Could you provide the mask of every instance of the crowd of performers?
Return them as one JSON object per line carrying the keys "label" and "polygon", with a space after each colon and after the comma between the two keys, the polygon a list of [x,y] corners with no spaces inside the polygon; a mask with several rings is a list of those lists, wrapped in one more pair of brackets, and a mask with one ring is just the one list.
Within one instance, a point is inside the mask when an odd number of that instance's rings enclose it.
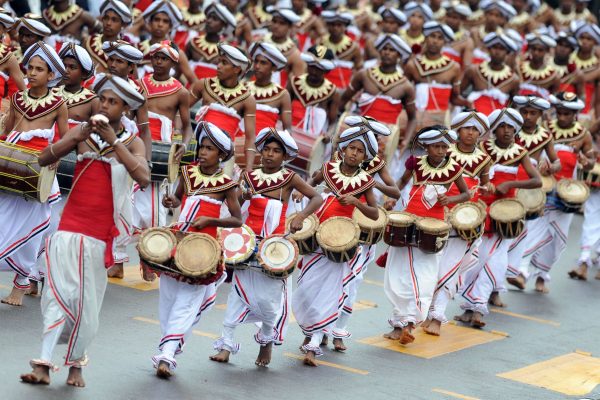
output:
{"label": "crowd of performers", "polygon": [[[213,307],[218,286],[230,291],[222,331],[211,360],[225,362],[240,349],[233,332],[240,323],[259,323],[257,366],[268,365],[273,345],[282,345],[292,312],[306,339],[301,345],[305,364],[314,366],[330,339],[335,350],[345,351],[354,301],[367,268],[376,263],[385,269],[384,291],[392,306],[388,338],[410,346],[417,326],[432,335],[441,335],[449,299],[461,298],[464,313],[454,318],[473,327],[484,327],[489,304],[500,305],[507,283],[523,290],[533,280],[536,292],[547,293],[550,274],[565,248],[574,212],[584,210],[580,260],[568,274],[582,281],[595,264],[600,236],[600,172],[596,168],[595,122],[600,111],[597,87],[600,80],[600,29],[585,0],[561,0],[557,10],[537,1],[363,1],[329,2],[298,0],[278,4],[271,0],[206,2],[190,0],[185,9],[167,0],[147,2],[104,0],[96,17],[69,0],[53,0],[41,15],[16,16],[9,9],[0,9],[0,93],[2,101],[0,154],[32,154],[44,171],[60,170],[71,157],[71,183],[61,188],[55,179],[44,202],[11,193],[6,172],[0,173],[0,205],[6,217],[1,228],[0,259],[3,268],[14,270],[14,287],[1,303],[19,307],[25,295],[42,292],[43,337],[41,354],[31,361],[32,371],[20,377],[26,383],[49,384],[56,343],[67,343],[68,385],[85,386],[81,371],[88,361],[86,352],[96,333],[108,277],[122,278],[128,250],[147,230],[163,226],[186,236],[219,238],[222,231],[247,226],[258,241],[300,233],[309,223],[320,224],[316,242],[359,229],[355,220],[384,221],[385,253],[375,261],[376,239],[336,252],[322,245],[300,252],[296,278],[264,275],[259,267],[227,270],[221,261],[210,274],[199,278],[159,270],[142,261],[143,279],[159,279],[160,342],[153,362],[159,377],[171,377],[192,327]],[[182,164],[174,184],[165,183],[157,168],[166,147],[178,163],[192,148],[192,161]],[[543,199],[532,205],[521,197],[529,194]]]}

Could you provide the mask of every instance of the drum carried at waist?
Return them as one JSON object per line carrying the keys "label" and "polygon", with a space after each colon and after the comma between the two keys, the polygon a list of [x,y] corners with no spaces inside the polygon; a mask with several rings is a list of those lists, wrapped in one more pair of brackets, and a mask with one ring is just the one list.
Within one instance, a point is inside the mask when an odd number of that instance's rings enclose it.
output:
{"label": "drum carried at waist", "polygon": [[236,228],[220,228],[218,232],[219,240],[223,249],[223,257],[226,265],[234,269],[248,269],[249,263],[256,253],[258,249],[255,234],[251,228],[245,224],[240,227]]}
{"label": "drum carried at waist", "polygon": [[541,189],[544,193],[548,193],[552,192],[555,189],[557,182],[553,175],[542,175],[541,178],[542,182],[542,186]]}
{"label": "drum carried at waist", "polygon": [[212,236],[202,233],[187,233],[158,227],[144,230],[140,237],[137,247],[141,261],[152,269],[161,272],[165,272],[191,279],[209,279],[217,275],[219,267],[222,263],[222,252],[220,244]]}
{"label": "drum carried at waist", "polygon": [[299,255],[299,250],[295,241],[288,238],[284,235],[272,235],[262,240],[258,248],[256,256],[257,261],[261,268],[261,272],[273,279],[285,279],[293,273],[297,264]]}
{"label": "drum carried at waist", "polygon": [[449,221],[459,237],[468,242],[473,242],[483,235],[486,215],[485,207],[483,207],[478,203],[466,202],[464,203],[458,204],[451,209],[449,216]]}
{"label": "drum carried at waist", "polygon": [[517,237],[523,232],[526,212],[525,208],[521,202],[515,199],[499,199],[492,203],[489,209],[489,214],[492,225],[492,230],[497,233],[502,237],[508,239],[512,239]]}
{"label": "drum carried at waist", "polygon": [[538,218],[543,215],[544,208],[546,203],[546,193],[542,189],[538,188],[536,189],[518,189],[517,191],[516,198],[522,203],[525,208],[526,212],[525,220],[532,220]]}
{"label": "drum carried at waist", "polygon": [[179,174],[180,165],[189,165],[194,161],[197,148],[197,143],[194,141],[190,142],[186,150],[179,163],[176,162],[174,157],[177,150],[177,146],[182,144],[152,141],[152,161],[153,165],[151,173],[151,180],[154,181],[163,182],[165,178],[171,183],[175,182]]}
{"label": "drum carried at waist", "polygon": [[316,235],[316,239],[325,256],[330,260],[337,263],[343,263],[351,260],[356,254],[358,248],[360,233],[360,229],[357,223],[351,219],[346,217],[333,217],[321,222]]}
{"label": "drum carried at waist", "polygon": [[325,145],[323,136],[314,136],[304,132],[303,130],[297,128],[293,128],[291,133],[298,146],[298,156],[289,163],[287,166],[296,172],[309,177],[316,171],[320,169],[325,161],[326,143]]}
{"label": "drum carried at waist", "polygon": [[[298,231],[289,235],[289,237],[297,243],[300,255],[306,255],[315,252],[319,246],[316,239],[316,234],[319,227],[319,221],[315,214],[312,214],[303,220],[303,227]],[[289,215],[286,220],[286,231],[290,233],[290,224],[297,214],[296,213]]]}
{"label": "drum carried at waist", "polygon": [[425,253],[435,254],[441,251],[446,246],[451,228],[451,225],[444,221],[439,219],[424,217],[416,220],[415,225],[415,236],[416,246]]}
{"label": "drum carried at waist", "polygon": [[562,179],[557,183],[556,190],[556,195],[559,197],[550,196],[549,201],[550,203],[560,210],[566,213],[572,213],[579,212],[583,205],[590,195],[590,189],[584,182],[573,179]]}
{"label": "drum carried at waist", "polygon": [[596,162],[592,170],[587,171],[582,168],[578,168],[578,180],[585,182],[592,190],[599,189],[600,187],[600,163]]}
{"label": "drum carried at waist", "polygon": [[378,207],[379,215],[377,221],[366,217],[357,207],[353,212],[352,219],[357,222],[360,229],[360,233],[359,242],[364,244],[373,245],[377,243],[382,239],[387,223],[388,218],[387,215],[387,211],[382,207]]}
{"label": "drum carried at waist", "polygon": [[56,173],[56,170],[45,167],[41,167],[38,163],[38,157],[40,152],[21,146],[0,142],[0,191],[34,200],[44,204],[49,198]]}
{"label": "drum carried at waist", "polygon": [[393,247],[405,247],[414,244],[414,236],[416,216],[407,212],[399,211],[393,211],[388,214],[388,220],[384,231],[383,240],[385,243]]}

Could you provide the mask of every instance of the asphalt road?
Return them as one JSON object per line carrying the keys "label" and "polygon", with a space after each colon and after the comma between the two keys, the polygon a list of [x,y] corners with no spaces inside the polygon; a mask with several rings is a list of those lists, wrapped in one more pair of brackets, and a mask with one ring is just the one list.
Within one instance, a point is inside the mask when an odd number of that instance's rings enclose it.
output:
{"label": "asphalt road", "polygon": [[[349,326],[354,335],[347,343],[350,349],[344,354],[327,351],[320,361],[328,362],[315,369],[301,365],[298,347],[302,339],[300,329],[292,323],[286,344],[274,349],[272,362],[269,368],[257,368],[254,363],[258,348],[252,337],[256,327],[249,325],[242,326],[235,332],[243,348],[226,366],[207,359],[213,353],[212,342],[219,336],[229,285],[220,286],[216,307],[203,318],[178,360],[176,375],[169,382],[155,378],[150,358],[155,353],[160,334],[158,324],[158,290],[141,282],[133,266],[122,285],[109,284],[104,302],[99,333],[90,350],[90,364],[83,372],[88,386],[84,389],[75,389],[64,385],[67,370],[63,368],[52,376],[53,382],[49,387],[33,387],[19,382],[18,374],[29,371],[28,360],[39,356],[41,325],[39,298],[26,297],[24,307],[0,306],[0,338],[3,344],[0,368],[0,399],[282,399],[289,400],[322,398],[341,399],[531,399],[600,398],[600,342],[599,338],[600,281],[577,282],[569,279],[566,273],[577,259],[581,217],[575,217],[568,248],[554,272],[549,295],[536,294],[531,287],[523,292],[511,291],[503,296],[509,307],[495,310],[487,319],[488,324],[483,331],[451,325],[444,326],[440,339],[418,334],[416,343],[405,347],[385,340],[380,336],[389,329],[387,321],[391,308],[383,292],[383,270],[372,265],[359,292],[359,304]],[[8,293],[12,275],[3,272],[0,276],[0,296]],[[456,300],[447,311],[449,317],[460,311]],[[66,347],[58,346],[54,362],[59,363]]]}

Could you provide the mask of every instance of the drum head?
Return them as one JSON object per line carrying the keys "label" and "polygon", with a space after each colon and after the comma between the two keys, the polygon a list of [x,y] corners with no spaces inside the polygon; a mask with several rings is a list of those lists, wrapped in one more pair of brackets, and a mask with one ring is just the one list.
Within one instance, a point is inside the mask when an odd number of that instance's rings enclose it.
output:
{"label": "drum head", "polygon": [[171,259],[172,252],[178,242],[175,236],[170,230],[163,228],[150,228],[143,231],[140,237],[138,247],[139,252],[142,259],[157,263],[162,264]]}
{"label": "drum head", "polygon": [[326,249],[330,249],[336,251],[343,251],[355,247],[358,243],[360,232],[359,225],[350,218],[342,217],[333,217],[321,223],[321,224],[317,233],[317,241],[320,246]]}
{"label": "drum head", "polygon": [[557,187],[557,192],[560,198],[569,203],[578,204],[583,204],[588,198],[590,194],[589,187],[583,183],[583,182],[571,179],[563,179],[558,182]]}
{"label": "drum head", "polygon": [[360,228],[371,229],[383,229],[387,223],[387,211],[382,207],[378,207],[379,216],[377,220],[373,220],[367,217],[356,207],[353,212],[352,219],[357,222]]}
{"label": "drum head", "polygon": [[517,192],[516,198],[523,204],[527,212],[536,211],[543,207],[546,201],[546,196],[542,189],[519,189]]}
{"label": "drum head", "polygon": [[180,271],[185,275],[191,277],[197,277],[204,276],[216,271],[221,255],[221,248],[218,242],[212,236],[202,233],[190,233],[185,236],[178,244],[176,248],[175,259],[175,264]]}
{"label": "drum head", "polygon": [[426,218],[421,218],[416,221],[415,224],[418,229],[424,232],[433,233],[440,233],[449,232],[451,228],[449,224],[444,221],[435,218],[431,218],[425,217]]}
{"label": "drum head", "polygon": [[308,162],[307,170],[309,178],[316,171],[320,169],[323,165],[326,148],[326,144],[324,143],[324,139],[321,135],[320,137],[316,138],[315,142],[311,151],[310,156]]}
{"label": "drum head", "polygon": [[56,169],[52,169],[52,170],[47,167],[41,167],[40,172],[38,183],[38,199],[41,203],[45,203],[48,199],[51,193],[54,181],[56,174]]}
{"label": "drum head", "polygon": [[238,228],[224,228],[220,230],[219,239],[223,249],[223,254],[225,263],[234,265],[249,260],[254,253],[256,248],[256,240],[255,235],[251,228],[246,225],[243,225]]}
{"label": "drum head", "polygon": [[168,157],[168,174],[167,178],[169,183],[174,183],[178,176],[179,172],[179,162],[175,162],[175,154],[179,145],[175,143],[171,146]]}
{"label": "drum head", "polygon": [[283,272],[295,267],[299,253],[298,248],[295,242],[279,235],[266,238],[262,241],[258,251],[261,265],[266,269],[272,272]]}
{"label": "drum head", "polygon": [[521,202],[517,200],[513,199],[500,199],[492,203],[489,210],[490,217],[494,220],[502,222],[511,222],[519,220],[524,218],[526,214],[525,208]]}
{"label": "drum head", "polygon": [[486,216],[480,207],[474,203],[462,203],[453,208],[450,215],[450,221],[452,226],[458,229],[462,229],[475,228],[481,225]]}
{"label": "drum head", "polygon": [[415,216],[409,213],[404,212],[400,211],[393,211],[388,214],[388,223],[393,226],[404,227],[414,224],[415,220]]}
{"label": "drum head", "polygon": [[[319,226],[319,221],[316,215],[312,214],[304,219],[302,229],[290,235],[290,238],[296,240],[304,240],[309,238],[315,235]],[[298,214],[294,213],[287,217],[286,224],[286,231],[290,232],[289,231],[289,227],[293,218]]]}
{"label": "drum head", "polygon": [[554,177],[550,175],[551,176],[546,176],[542,175],[541,177],[542,181],[542,185],[541,189],[546,193],[547,193],[551,192],[554,188],[556,184],[556,181]]}

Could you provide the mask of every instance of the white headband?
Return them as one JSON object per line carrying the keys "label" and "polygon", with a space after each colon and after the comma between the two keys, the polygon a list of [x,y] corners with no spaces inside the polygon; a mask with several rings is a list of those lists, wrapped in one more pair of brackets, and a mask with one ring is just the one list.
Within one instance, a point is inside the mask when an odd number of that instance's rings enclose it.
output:
{"label": "white headband", "polygon": [[480,2],[479,7],[481,9],[485,12],[491,10],[498,10],[506,19],[510,19],[516,16],[517,14],[516,10],[511,5],[504,1],[500,0],[484,0]]}
{"label": "white headband", "polygon": [[145,103],[145,99],[143,95],[139,93],[135,87],[125,80],[114,75],[102,73],[96,76],[92,90],[99,95],[106,90],[111,90],[121,98],[132,110],[136,110]]}
{"label": "white headband", "polygon": [[410,1],[404,7],[403,11],[407,18],[409,18],[416,12],[421,12],[424,16],[426,21],[429,21],[433,19],[433,13],[430,7],[426,4],[418,3],[414,1]]}
{"label": "white headband", "polygon": [[107,57],[114,56],[125,60],[131,63],[137,64],[141,62],[144,56],[142,52],[136,48],[126,42],[122,41],[108,42],[108,41],[103,43],[102,48]]}
{"label": "white headband", "polygon": [[245,73],[250,64],[250,60],[245,56],[243,52],[236,47],[230,45],[224,44],[219,44],[218,46],[220,54],[225,56],[233,65],[241,68],[242,70],[241,74]]}
{"label": "white headband", "polygon": [[529,95],[529,96],[513,96],[513,102],[519,109],[527,106],[535,108],[543,111],[547,110],[551,107],[550,103],[546,100],[536,96]]}
{"label": "white headband", "polygon": [[261,55],[269,60],[274,65],[277,70],[283,69],[287,64],[287,59],[276,46],[270,43],[266,42],[256,42],[252,44],[249,50],[251,56],[254,61],[257,56]]}
{"label": "white headband", "polygon": [[204,8],[204,14],[207,16],[212,13],[216,14],[217,17],[223,22],[228,25],[228,28],[235,28],[237,23],[235,18],[233,14],[223,5],[215,2],[213,2]]}
{"label": "white headband", "polygon": [[515,109],[511,108],[506,108],[493,111],[488,117],[490,124],[490,129],[493,133],[499,125],[503,124],[503,123],[513,127],[516,131],[520,130],[523,123],[523,118],[519,112]]}
{"label": "white headband", "polygon": [[393,18],[401,24],[403,25],[407,22],[407,18],[405,14],[401,11],[398,9],[391,7],[381,6],[378,10],[378,15],[379,13],[382,18],[389,16]]}
{"label": "white headband", "polygon": [[28,18],[19,18],[16,23],[14,29],[17,33],[22,27],[29,31],[39,36],[44,37],[51,35],[51,30],[45,25],[41,22],[34,19]]}
{"label": "white headband", "polygon": [[345,117],[344,122],[347,126],[352,127],[365,127],[373,132],[374,134],[384,136],[388,136],[391,134],[391,130],[384,124],[377,121],[374,118],[353,115]]}
{"label": "white headband", "polygon": [[487,48],[489,48],[497,44],[499,44],[506,48],[507,52],[514,52],[518,51],[519,47],[513,40],[503,33],[492,32],[487,34],[484,38],[484,43]]}
{"label": "white headband", "polygon": [[339,137],[338,148],[342,151],[352,142],[357,140],[363,143],[365,150],[365,161],[368,161],[372,159],[377,155],[378,147],[378,143],[375,134],[370,130],[359,127],[351,127],[342,132]]}
{"label": "white headband", "polygon": [[293,138],[287,130],[279,131],[274,128],[268,127],[261,130],[257,136],[255,142],[255,146],[260,153],[264,147],[267,140],[273,138],[282,143],[285,153],[291,158],[295,158],[298,154],[298,146]]}
{"label": "white headband", "polygon": [[419,133],[416,139],[420,145],[425,146],[441,142],[445,143],[449,145],[455,143],[458,137],[455,131],[449,130],[442,130],[431,127],[433,128]]}
{"label": "white headband", "polygon": [[461,112],[454,117],[451,122],[451,128],[453,131],[457,131],[461,128],[474,127],[479,131],[480,136],[486,133],[489,129],[489,122],[488,117],[484,114],[479,112],[473,111],[468,111],[464,112]]}
{"label": "white headband", "polygon": [[206,137],[222,152],[226,154],[225,158],[221,161],[225,162],[232,158],[234,154],[234,150],[233,143],[229,135],[212,123],[201,121],[196,128],[196,136],[198,144],[201,144],[202,140]]}
{"label": "white headband", "polygon": [[180,24],[183,19],[181,12],[177,6],[171,2],[167,0],[161,0],[152,3],[142,14],[142,16],[146,22],[146,23],[150,23],[152,16],[158,13],[165,13],[169,18],[171,22],[172,28],[174,28]]}
{"label": "white headband", "polygon": [[111,10],[115,12],[122,20],[125,25],[131,24],[132,20],[132,16],[131,11],[127,5],[122,2],[118,0],[105,0],[100,7],[99,11],[103,17],[107,11]]}
{"label": "white headband", "polygon": [[435,32],[440,32],[444,36],[445,40],[449,42],[454,40],[454,33],[450,27],[444,24],[442,24],[436,21],[429,21],[424,24],[423,28],[423,32],[424,36],[428,36]]}
{"label": "white headband", "polygon": [[399,35],[393,34],[381,34],[376,40],[374,44],[377,50],[381,50],[386,44],[390,44],[400,55],[403,61],[405,61],[409,58],[412,53],[411,48],[403,41]]}
{"label": "white headband", "polygon": [[58,55],[62,60],[66,57],[72,57],[80,64],[82,69],[84,73],[82,77],[85,79],[89,79],[90,77],[94,75],[95,70],[93,62],[91,57],[87,51],[82,47],[73,43],[63,43]]}
{"label": "white headband", "polygon": [[554,95],[549,96],[550,103],[556,108],[566,108],[575,111],[579,111],[585,108],[584,102],[580,99],[573,93],[569,92],[563,92],[562,94]]}
{"label": "white headband", "polygon": [[54,78],[48,82],[48,87],[54,87],[60,82],[65,74],[65,68],[59,56],[54,49],[54,48],[40,41],[38,41],[29,47],[25,53],[22,60],[22,64],[27,68],[31,58],[37,56],[43,59],[48,64],[49,68],[54,74]]}

